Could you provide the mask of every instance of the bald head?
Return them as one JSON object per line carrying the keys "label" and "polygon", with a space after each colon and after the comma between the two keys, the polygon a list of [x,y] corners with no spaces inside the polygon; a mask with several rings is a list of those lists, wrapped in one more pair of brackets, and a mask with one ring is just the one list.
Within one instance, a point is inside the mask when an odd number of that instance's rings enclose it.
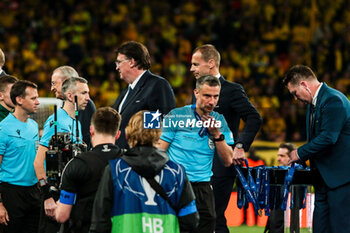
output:
{"label": "bald head", "polygon": [[0,49],[0,68],[2,68],[4,66],[5,62],[5,55],[1,48]]}
{"label": "bald head", "polygon": [[69,66],[60,66],[54,70],[51,79],[51,91],[53,91],[58,99],[64,99],[63,95],[62,94],[62,83],[67,79],[73,77],[79,77],[78,73],[77,72],[73,67]]}

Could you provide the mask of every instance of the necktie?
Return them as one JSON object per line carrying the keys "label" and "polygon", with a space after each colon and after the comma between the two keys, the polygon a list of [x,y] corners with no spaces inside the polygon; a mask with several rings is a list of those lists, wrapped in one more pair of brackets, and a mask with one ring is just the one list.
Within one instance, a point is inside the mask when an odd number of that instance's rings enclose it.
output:
{"label": "necktie", "polygon": [[126,96],[127,97],[124,97],[120,105],[119,106],[119,111],[120,113],[122,109],[124,109],[129,98],[132,94],[132,90],[134,90],[129,86],[128,85],[128,90]]}
{"label": "necktie", "polygon": [[313,126],[315,114],[315,106],[312,104],[311,103],[310,110],[309,125],[309,137],[311,140],[313,133],[314,126],[313,128]]}
{"label": "necktie", "polygon": [[130,85],[128,88],[128,93],[126,98],[124,102],[125,104],[127,101],[130,97],[132,93],[133,90]]}

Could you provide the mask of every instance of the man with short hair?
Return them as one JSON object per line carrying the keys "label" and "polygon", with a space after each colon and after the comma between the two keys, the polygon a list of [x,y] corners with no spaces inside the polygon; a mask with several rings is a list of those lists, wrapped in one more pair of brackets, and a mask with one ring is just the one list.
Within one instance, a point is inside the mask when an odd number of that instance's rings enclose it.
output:
{"label": "man with short hair", "polygon": [[[284,211],[280,209],[272,209],[270,213],[264,232],[264,233],[268,232],[269,233],[283,233],[284,231]],[[294,144],[290,143],[281,143],[279,147],[277,154],[277,159],[279,167],[280,166],[288,166],[289,164],[290,157],[290,153],[297,148]],[[278,187],[281,189],[280,193],[282,193],[282,187]],[[297,188],[301,189],[304,187],[294,187]],[[303,195],[303,192],[299,192],[302,193]]]}
{"label": "man with short hair", "polygon": [[[77,125],[75,117],[75,96],[77,96],[78,104],[78,110],[84,110],[88,103],[89,99],[89,90],[86,79],[79,77],[72,77],[65,80],[62,85],[62,95],[64,99],[64,107],[57,109],[57,132],[68,133],[73,134],[73,143],[83,143],[79,140],[76,139],[82,135],[80,122],[78,120],[78,131],[79,135],[76,135],[76,125]],[[45,214],[50,217],[54,217],[54,211],[56,207],[56,204],[50,192],[50,184],[48,184],[44,164],[49,145],[50,140],[54,134],[55,123],[54,118],[54,113],[45,121],[43,132],[38,150],[34,163],[35,171],[43,194]],[[42,218],[50,220],[43,216]],[[44,231],[48,233],[48,230]]]}
{"label": "man with short hair", "polygon": [[297,65],[288,70],[284,77],[283,82],[293,96],[298,100],[308,105],[306,122],[307,138],[307,143],[292,151],[289,163],[310,160],[310,167],[314,175],[313,179],[315,191],[315,207],[313,217],[313,233],[346,233],[350,232],[350,136],[350,102],[344,94],[334,89],[327,86],[326,83],[319,82],[315,74],[309,67],[302,65]]}
{"label": "man with short hair", "polygon": [[40,208],[40,195],[33,165],[36,152],[36,146],[39,139],[39,131],[38,124],[33,120],[29,118],[31,114],[36,112],[39,104],[38,97],[37,85],[29,81],[21,80],[14,83],[10,93],[12,101],[15,106],[15,111],[9,114],[0,124],[0,223],[5,225],[4,231],[10,233],[36,233],[38,229]]}
{"label": "man with short hair", "polygon": [[6,72],[1,68],[4,66],[5,62],[5,55],[1,48],[0,49],[0,77],[6,75]]}
{"label": "man with short hair", "polygon": [[116,144],[120,146],[120,148],[129,148],[128,144],[125,138],[125,129],[131,117],[140,110],[146,110],[155,111],[159,110],[162,114],[166,114],[175,107],[175,97],[172,88],[167,80],[159,76],[152,74],[149,70],[151,66],[151,60],[150,55],[146,47],[138,42],[130,41],[121,45],[116,51],[117,56],[116,65],[116,70],[120,73],[120,78],[128,84],[128,87],[123,90],[113,106],[122,116],[121,129],[121,135]]}
{"label": "man with short hair", "polygon": [[198,232],[203,233],[208,232],[212,233],[215,229],[215,207],[213,191],[209,182],[212,175],[212,164],[215,150],[217,152],[221,160],[225,166],[230,166],[232,162],[233,149],[228,145],[234,145],[233,137],[223,116],[218,113],[213,111],[219,99],[220,87],[220,82],[216,77],[209,75],[198,78],[196,84],[196,88],[194,91],[196,99],[196,104],[174,109],[164,118],[163,131],[160,140],[159,147],[167,151],[171,160],[184,166],[196,197],[196,203],[200,218],[199,226],[194,232]]}
{"label": "man with short hair", "polygon": [[83,153],[73,158],[67,165],[64,170],[61,181],[61,193],[59,201],[57,203],[57,207],[55,215],[57,221],[62,223],[67,222],[64,226],[66,232],[72,232],[87,233],[90,227],[91,220],[92,208],[95,196],[103,171],[109,160],[118,158],[121,154],[120,148],[114,144],[120,133],[119,129],[121,117],[117,111],[110,107],[104,107],[98,109],[93,115],[90,128],[93,150]]}
{"label": "man with short hair", "polygon": [[3,75],[5,76],[0,76],[0,122],[11,112],[13,111],[14,107],[14,105],[11,100],[10,93],[12,87],[14,83],[18,80],[16,77],[8,75]]}
{"label": "man with short hair", "polygon": [[[64,99],[62,93],[62,83],[67,79],[73,77],[79,77],[78,73],[77,72],[73,67],[69,66],[60,66],[53,71],[51,78],[51,91],[53,91],[58,99]],[[91,147],[90,131],[89,130],[91,122],[91,118],[96,109],[94,102],[90,99],[89,99],[88,103],[84,110],[80,110],[78,116],[79,122],[81,123],[82,129],[82,134],[83,140],[87,145],[89,150]]]}
{"label": "man with short hair", "polygon": [[[262,120],[258,112],[250,101],[240,84],[227,81],[219,72],[221,55],[214,46],[210,44],[205,44],[195,49],[192,56],[190,72],[193,72],[196,79],[204,75],[211,75],[217,78],[221,82],[220,98],[215,110],[224,116],[230,129],[233,134],[235,144],[233,148],[233,152],[234,164],[240,163],[245,156],[245,152],[249,151],[250,146],[252,143],[256,134],[260,128]],[[225,167],[216,154],[213,163],[213,173],[212,182],[215,199],[216,221],[215,233],[228,233],[229,231],[227,227],[226,220],[224,213],[228,205],[236,175],[234,166]],[[242,119],[245,123],[242,132],[239,134],[239,126]],[[193,99],[192,104],[196,101]]]}
{"label": "man with short hair", "polygon": [[277,161],[279,166],[288,166],[289,161],[290,157],[290,153],[297,148],[294,144],[290,143],[284,143],[280,144],[277,154]]}

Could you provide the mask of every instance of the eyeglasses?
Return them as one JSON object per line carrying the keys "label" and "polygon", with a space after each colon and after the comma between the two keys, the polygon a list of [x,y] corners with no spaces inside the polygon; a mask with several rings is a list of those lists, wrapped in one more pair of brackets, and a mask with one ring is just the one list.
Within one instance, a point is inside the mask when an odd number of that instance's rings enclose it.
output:
{"label": "eyeglasses", "polygon": [[125,61],[129,60],[130,59],[126,59],[121,61],[117,60],[115,62],[116,67],[117,67],[122,63]]}

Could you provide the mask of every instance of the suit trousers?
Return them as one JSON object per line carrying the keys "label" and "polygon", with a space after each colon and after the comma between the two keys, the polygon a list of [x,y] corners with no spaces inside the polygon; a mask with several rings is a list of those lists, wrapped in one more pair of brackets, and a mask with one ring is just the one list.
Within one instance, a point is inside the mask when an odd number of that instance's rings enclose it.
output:
{"label": "suit trousers", "polygon": [[314,185],[315,189],[315,207],[313,217],[313,233],[350,233],[350,183],[345,184],[337,188],[331,189],[326,185],[321,177],[318,180],[317,184]]}

